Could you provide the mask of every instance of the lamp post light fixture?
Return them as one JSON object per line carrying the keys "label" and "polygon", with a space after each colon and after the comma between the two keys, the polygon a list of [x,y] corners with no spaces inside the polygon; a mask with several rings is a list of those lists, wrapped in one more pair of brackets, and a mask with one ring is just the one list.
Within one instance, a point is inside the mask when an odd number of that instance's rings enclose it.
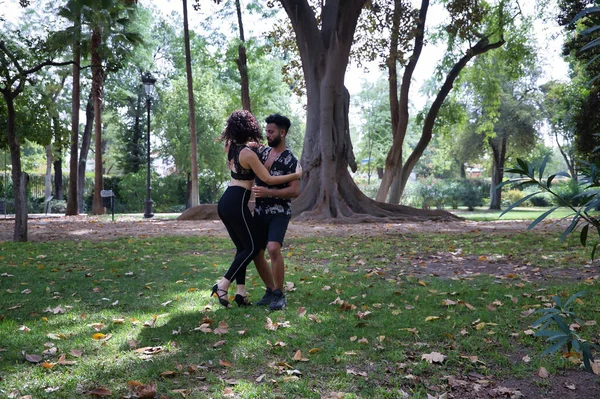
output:
{"label": "lamp post light fixture", "polygon": [[147,120],[147,170],[147,177],[146,188],[147,194],[144,209],[144,218],[152,218],[154,215],[152,211],[153,203],[151,196],[151,159],[150,136],[150,116],[151,100],[154,89],[154,85],[157,79],[153,77],[150,72],[147,72],[142,75],[142,82],[144,85],[146,96]]}

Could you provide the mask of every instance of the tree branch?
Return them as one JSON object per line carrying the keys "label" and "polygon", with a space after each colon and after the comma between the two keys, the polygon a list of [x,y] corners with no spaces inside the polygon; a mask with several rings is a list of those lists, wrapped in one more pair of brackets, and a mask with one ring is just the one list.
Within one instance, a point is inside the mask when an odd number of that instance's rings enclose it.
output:
{"label": "tree branch", "polygon": [[72,65],[74,61],[57,62],[53,60],[47,60],[29,69],[23,69],[17,58],[10,49],[7,48],[4,41],[0,41],[0,51],[7,55],[7,56],[14,65],[18,72],[12,81],[12,83],[9,74],[8,77],[7,89],[9,92],[13,82],[19,79],[19,83],[16,89],[12,91],[12,98],[16,97],[23,89],[28,76],[40,70],[46,66],[59,66]]}

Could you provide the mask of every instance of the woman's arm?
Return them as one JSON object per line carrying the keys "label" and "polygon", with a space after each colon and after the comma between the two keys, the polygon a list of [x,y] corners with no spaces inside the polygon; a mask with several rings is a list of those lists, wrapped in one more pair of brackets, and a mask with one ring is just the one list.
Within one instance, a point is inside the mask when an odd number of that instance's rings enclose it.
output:
{"label": "woman's arm", "polygon": [[277,185],[289,182],[298,179],[302,176],[302,168],[297,168],[296,172],[291,174],[278,176],[271,176],[268,171],[260,161],[255,153],[251,150],[247,149],[243,149],[240,153],[240,163],[243,168],[251,168],[260,180],[261,180],[269,185]]}

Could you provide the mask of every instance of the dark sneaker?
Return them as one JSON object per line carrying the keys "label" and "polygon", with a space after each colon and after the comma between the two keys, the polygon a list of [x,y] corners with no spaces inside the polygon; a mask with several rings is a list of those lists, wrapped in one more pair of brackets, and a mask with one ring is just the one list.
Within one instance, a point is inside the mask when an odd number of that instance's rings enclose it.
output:
{"label": "dark sneaker", "polygon": [[265,306],[270,305],[273,295],[273,291],[269,288],[267,288],[264,295],[263,296],[257,303],[256,301],[256,306]]}
{"label": "dark sneaker", "polygon": [[280,310],[284,309],[286,305],[286,301],[284,293],[281,290],[277,289],[273,291],[270,305],[270,309],[273,310]]}

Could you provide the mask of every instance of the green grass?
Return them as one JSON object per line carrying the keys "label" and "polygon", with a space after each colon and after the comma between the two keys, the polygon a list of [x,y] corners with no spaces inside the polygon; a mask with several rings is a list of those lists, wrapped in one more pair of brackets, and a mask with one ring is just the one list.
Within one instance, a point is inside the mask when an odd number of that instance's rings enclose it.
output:
{"label": "green grass", "polygon": [[[3,398],[18,389],[20,395],[49,398],[78,398],[99,387],[109,390],[115,398],[131,394],[131,383],[156,384],[158,395],[178,396],[177,389],[184,390],[188,398],[322,398],[334,392],[345,392],[345,398],[397,398],[400,388],[415,398],[426,398],[432,387],[446,388],[445,375],[464,376],[473,371],[498,381],[504,378],[531,378],[542,364],[551,372],[580,368],[558,355],[540,359],[538,355],[547,347],[543,340],[524,334],[537,315],[521,316],[522,311],[550,305],[553,293],[564,298],[584,289],[596,293],[599,285],[595,279],[542,281],[516,275],[509,279],[493,276],[438,278],[413,275],[421,260],[460,250],[463,257],[498,256],[513,264],[547,269],[568,266],[583,269],[589,266],[587,251],[550,234],[479,234],[475,232],[458,235],[407,234],[400,236],[308,238],[289,240],[284,251],[287,267],[286,280],[295,286],[287,292],[288,309],[275,313],[259,307],[223,309],[209,294],[211,285],[221,276],[232,258],[232,244],[226,239],[173,237],[146,239],[127,239],[105,242],[0,243],[0,394]],[[598,320],[600,301],[597,295],[586,295],[576,309],[582,320]],[[247,281],[254,302],[261,297],[263,286],[251,264]],[[429,364],[421,356],[435,351],[448,356],[443,364]],[[214,330],[223,321],[229,327],[223,335],[196,330],[204,322]],[[581,335],[590,340],[598,337],[598,325],[582,327]],[[52,369],[25,360],[25,354],[43,356]],[[64,365],[58,363],[61,353],[76,364]],[[269,318],[280,327],[275,331],[265,328]],[[93,340],[96,332],[111,336],[108,340]],[[153,347],[147,355],[134,349]],[[520,359],[527,354],[532,360],[527,364]],[[293,360],[299,350],[303,361]],[[55,347],[55,354],[43,354]]]}
{"label": "green grass", "polygon": [[[551,208],[537,207],[518,207],[514,208],[501,217],[500,216],[503,211],[491,210],[484,208],[477,208],[473,211],[469,211],[464,207],[460,207],[456,210],[449,209],[449,211],[459,216],[469,220],[480,221],[511,220],[530,220],[532,221]],[[559,219],[574,215],[573,214],[572,210],[567,208],[559,208],[551,214],[548,218]]]}

